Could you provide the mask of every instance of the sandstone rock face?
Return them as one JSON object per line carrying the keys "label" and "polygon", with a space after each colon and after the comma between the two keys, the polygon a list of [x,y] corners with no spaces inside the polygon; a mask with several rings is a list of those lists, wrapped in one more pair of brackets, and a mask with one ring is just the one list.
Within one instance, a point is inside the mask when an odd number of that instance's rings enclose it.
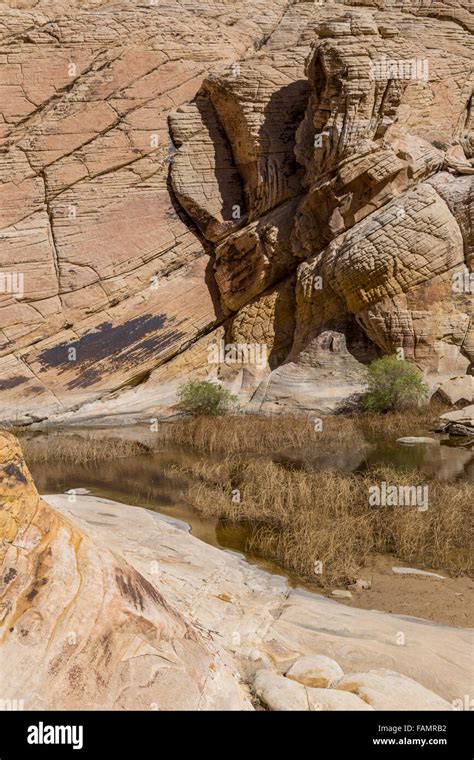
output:
{"label": "sandstone rock face", "polygon": [[[312,3],[271,0],[212,0],[197,4],[137,4],[134,0],[75,2],[13,0],[2,7],[0,34],[0,199],[0,385],[3,417],[18,421],[99,419],[111,411],[128,414],[127,400],[133,390],[137,416],[168,409],[176,399],[176,386],[185,376],[213,377],[235,390],[253,410],[331,409],[361,392],[367,363],[378,354],[399,351],[425,371],[432,387],[455,376],[472,375],[474,348],[472,263],[474,259],[473,208],[472,16],[469,0],[432,0],[422,3],[377,0]],[[221,328],[226,341],[266,345],[267,367],[210,365],[204,344]]]}
{"label": "sandstone rock face", "polygon": [[268,708],[273,711],[293,711],[308,710],[307,692],[303,685],[279,675],[271,673],[266,670],[261,670],[255,678],[254,687],[257,695]]}
{"label": "sandstone rock face", "polygon": [[444,427],[444,430],[450,434],[462,436],[474,436],[474,404],[470,404],[462,409],[453,412],[449,412],[441,416],[441,421]]}
{"label": "sandstone rock face", "polygon": [[0,649],[2,699],[23,699],[25,709],[249,709],[251,704],[239,684],[239,675],[229,662],[218,664],[219,652],[166,601],[154,585],[124,559],[101,546],[42,500],[38,495],[25,466],[19,445],[10,434],[0,436],[0,600],[2,643]]}

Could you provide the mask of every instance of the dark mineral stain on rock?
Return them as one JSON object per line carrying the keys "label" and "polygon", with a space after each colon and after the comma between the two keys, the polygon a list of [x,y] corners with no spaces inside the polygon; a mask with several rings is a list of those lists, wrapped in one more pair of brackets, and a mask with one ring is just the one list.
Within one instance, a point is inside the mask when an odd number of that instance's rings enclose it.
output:
{"label": "dark mineral stain on rock", "polygon": [[116,573],[116,581],[122,595],[124,597],[132,601],[135,607],[140,608],[143,612],[144,606],[144,602],[143,595],[140,590],[136,581],[135,572],[126,573],[120,569]]}
{"label": "dark mineral stain on rock", "polygon": [[35,386],[31,386],[23,391],[24,395],[29,396],[35,395],[44,391],[46,389],[42,386],[36,385]]}
{"label": "dark mineral stain on rock", "polygon": [[84,675],[83,671],[78,665],[74,665],[69,669],[68,674],[68,679],[71,687],[75,689],[81,688]]}
{"label": "dark mineral stain on rock", "polygon": [[15,568],[11,567],[12,568],[9,568],[5,574],[3,580],[6,585],[17,576],[17,571]]}
{"label": "dark mineral stain on rock", "polygon": [[18,386],[26,382],[28,382],[29,378],[25,376],[17,376],[15,377],[7,378],[3,380],[0,380],[0,391],[4,390],[8,390]]}
{"label": "dark mineral stain on rock", "polygon": [[17,465],[13,463],[8,463],[4,468],[4,472],[10,477],[14,478],[21,483],[26,484],[27,480],[20,469]]}
{"label": "dark mineral stain on rock", "polygon": [[[66,385],[70,389],[92,385],[110,371],[122,368],[124,369],[138,365],[152,355],[158,355],[175,342],[186,336],[186,333],[176,329],[183,321],[177,322],[175,317],[168,318],[165,314],[156,315],[146,314],[114,327],[110,322],[101,323],[95,330],[85,334],[77,340],[63,343],[41,352],[38,358],[42,366],[41,372],[45,372],[49,368],[56,368],[61,373],[75,369],[78,375]],[[76,361],[69,361],[68,352],[73,347],[76,352]]]}
{"label": "dark mineral stain on rock", "polygon": [[116,581],[122,595],[133,602],[134,606],[143,611],[145,600],[152,601],[161,605],[171,612],[171,609],[162,596],[152,584],[135,570],[131,569],[127,572],[119,568],[116,572]]}

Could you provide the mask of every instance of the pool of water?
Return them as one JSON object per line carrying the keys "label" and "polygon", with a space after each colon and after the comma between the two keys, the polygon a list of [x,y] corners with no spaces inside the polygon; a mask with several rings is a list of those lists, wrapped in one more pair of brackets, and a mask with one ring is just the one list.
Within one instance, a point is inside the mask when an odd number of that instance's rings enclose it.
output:
{"label": "pool of water", "polygon": [[[204,458],[214,461],[218,458],[181,449],[166,448],[162,451],[123,458],[98,462],[67,464],[63,462],[29,463],[31,473],[41,494],[63,493],[71,489],[85,488],[92,494],[128,504],[144,507],[186,522],[195,536],[211,545],[244,553],[248,559],[275,570],[275,565],[245,552],[247,533],[244,527],[237,527],[217,518],[201,517],[187,500],[188,476],[177,470]],[[407,446],[381,439],[349,441],[335,452],[326,452],[323,447],[308,447],[295,453],[267,455],[284,467],[314,470],[330,468],[345,472],[360,472],[373,465],[389,465],[401,470],[414,469],[425,474],[429,478],[435,477],[445,480],[458,480],[474,482],[474,450],[452,444],[439,436],[439,444]],[[110,429],[106,430],[76,430],[73,436],[128,437],[150,443],[149,435],[134,429]],[[71,431],[55,431],[44,435],[71,435]],[[416,430],[415,435],[432,435],[428,431]],[[278,572],[287,575],[279,567]]]}

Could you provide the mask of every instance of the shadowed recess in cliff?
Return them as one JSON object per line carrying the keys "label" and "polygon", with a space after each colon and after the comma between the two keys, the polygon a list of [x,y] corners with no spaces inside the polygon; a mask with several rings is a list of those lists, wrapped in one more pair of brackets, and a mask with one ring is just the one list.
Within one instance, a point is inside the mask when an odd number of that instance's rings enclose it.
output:
{"label": "shadowed recess in cliff", "polygon": [[[173,344],[186,336],[186,332],[175,329],[186,320],[177,321],[175,317],[168,318],[163,314],[158,315],[145,314],[114,327],[110,322],[101,323],[96,330],[85,334],[75,341],[64,342],[52,348],[44,350],[38,357],[42,367],[41,372],[45,372],[50,368],[56,368],[59,374],[75,369],[80,374],[67,383],[67,387],[71,389],[90,385],[101,379],[106,368],[139,366],[142,362],[155,354],[158,356]],[[68,359],[70,349],[75,349],[75,360]]]}

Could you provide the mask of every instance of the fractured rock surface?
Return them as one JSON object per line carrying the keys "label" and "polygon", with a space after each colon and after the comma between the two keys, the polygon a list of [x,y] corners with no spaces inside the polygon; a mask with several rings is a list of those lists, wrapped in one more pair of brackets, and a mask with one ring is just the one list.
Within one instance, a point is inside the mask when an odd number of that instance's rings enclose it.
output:
{"label": "fractured rock surface", "polygon": [[[435,0],[417,4],[388,0],[307,2],[210,0],[196,5],[176,0],[149,6],[131,0],[78,2],[18,2],[3,7],[0,29],[0,273],[0,385],[3,417],[19,420],[99,418],[112,405],[126,413],[129,391],[138,387],[137,414],[162,411],[174,403],[183,365],[190,375],[214,377],[234,389],[253,410],[330,409],[361,391],[367,363],[377,355],[400,350],[426,373],[432,390],[451,377],[471,375],[474,352],[472,261],[474,256],[473,214],[474,150],[472,92],[472,17],[469,0]],[[210,367],[204,351],[194,348],[222,326],[225,340],[266,344],[269,361],[264,374],[249,366]]]}

